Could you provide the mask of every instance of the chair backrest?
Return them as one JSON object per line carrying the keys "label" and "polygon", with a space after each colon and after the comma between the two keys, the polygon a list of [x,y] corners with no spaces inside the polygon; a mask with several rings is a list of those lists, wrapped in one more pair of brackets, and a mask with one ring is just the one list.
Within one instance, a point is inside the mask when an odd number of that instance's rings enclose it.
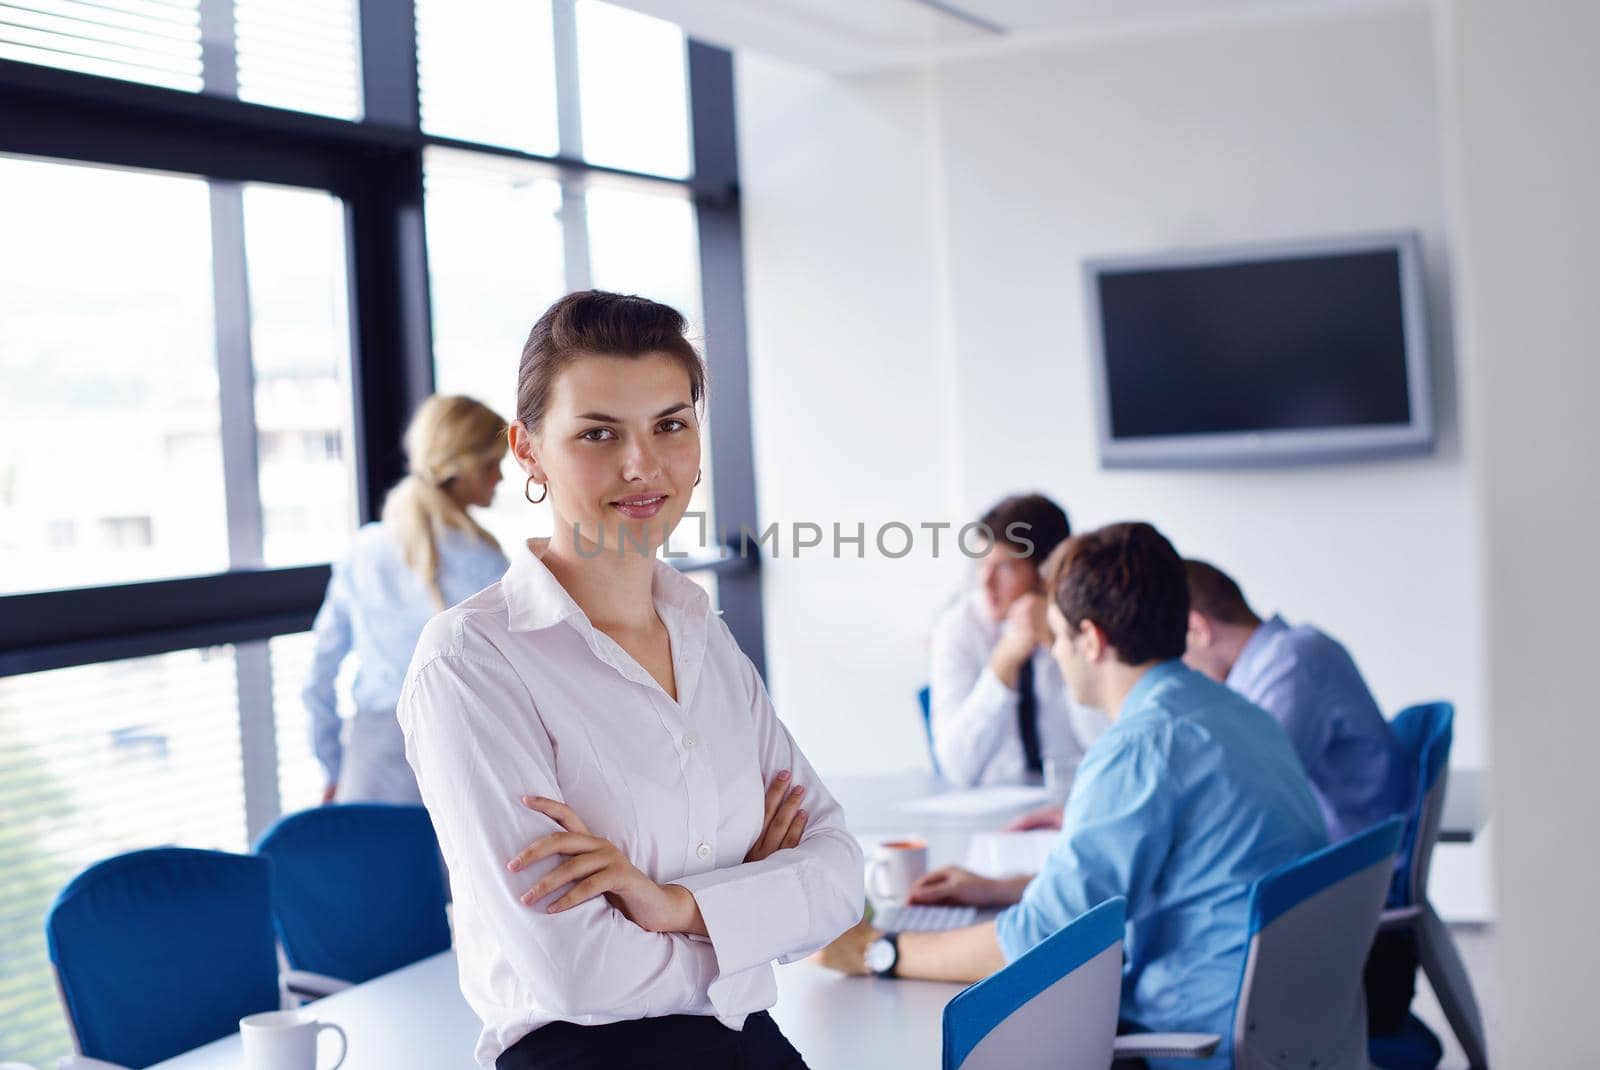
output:
{"label": "chair backrest", "polygon": [[941,773],[934,745],[931,724],[931,686],[924,685],[916,692],[921,714],[923,732],[933,770],[937,774]]}
{"label": "chair backrest", "polygon": [[235,1032],[241,1016],[280,1008],[278,965],[270,913],[268,865],[251,856],[181,848],[161,848],[128,853],[94,864],[66,885],[45,915],[46,939],[65,1008],[80,1054],[130,1067],[145,1067]]}
{"label": "chair backrest", "polygon": [[1054,1070],[1104,1070],[1110,1065],[1120,997],[1126,900],[1118,896],[1088,911],[995,974],[965,989],[948,1003],[943,1014],[943,1070],[974,1070],[1039,1065],[1043,1057]]}
{"label": "chair backrest", "polygon": [[1389,899],[1390,906],[1405,906],[1425,901],[1432,854],[1438,838],[1448,777],[1448,760],[1453,738],[1453,705],[1447,702],[1433,702],[1409,707],[1401,711],[1391,723],[1391,729],[1412,762],[1416,780],[1416,795],[1407,821],[1400,851],[1400,863],[1395,872]]}
{"label": "chair backrest", "polygon": [[260,838],[255,852],[270,861],[274,919],[289,967],[360,983],[449,948],[450,940],[444,886],[435,832],[423,807],[376,804],[341,804],[306,810],[283,817]]}
{"label": "chair backrest", "polygon": [[1396,816],[1360,834],[1276,870],[1252,884],[1248,949],[1234,1024],[1234,1070],[1368,1070],[1366,1008],[1363,987],[1363,967],[1377,929],[1404,824]]}

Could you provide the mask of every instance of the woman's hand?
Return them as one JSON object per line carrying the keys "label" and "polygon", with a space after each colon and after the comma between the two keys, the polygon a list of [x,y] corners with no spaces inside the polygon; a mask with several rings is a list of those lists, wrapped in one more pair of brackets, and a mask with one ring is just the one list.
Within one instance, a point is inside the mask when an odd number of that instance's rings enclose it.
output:
{"label": "woman's hand", "polygon": [[982,907],[1007,905],[1014,900],[1007,899],[999,882],[983,877],[957,866],[949,866],[925,874],[913,884],[909,896],[911,903],[930,904],[936,903],[968,905]]}
{"label": "woman's hand", "polygon": [[691,892],[679,885],[659,885],[647,878],[613,843],[593,835],[572,808],[556,800],[523,795],[523,805],[552,819],[565,830],[540,838],[509,861],[506,868],[515,873],[544,858],[559,855],[567,857],[520,897],[524,905],[531,905],[565,885],[573,886],[546,908],[547,913],[557,914],[603,894],[628,919],[647,931],[707,934],[704,920]]}
{"label": "woman's hand", "polygon": [[768,787],[765,794],[763,828],[744,859],[746,863],[760,861],[782,848],[792,848],[800,842],[808,816],[807,811],[799,807],[806,790],[802,785],[788,791],[791,775],[787,769],[778,773]]}

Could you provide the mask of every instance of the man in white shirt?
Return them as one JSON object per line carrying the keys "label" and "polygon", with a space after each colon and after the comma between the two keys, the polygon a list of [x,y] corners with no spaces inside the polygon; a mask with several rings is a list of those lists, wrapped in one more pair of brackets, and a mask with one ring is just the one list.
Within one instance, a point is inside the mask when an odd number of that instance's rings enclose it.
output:
{"label": "man in white shirt", "polygon": [[990,508],[980,520],[993,537],[978,567],[978,587],[945,612],[934,633],[930,680],[930,731],[939,772],[952,784],[963,787],[1039,780],[1047,760],[1063,778],[1070,777],[1088,748],[1110,723],[1100,712],[1074,705],[1049,650],[1050,641],[1038,565],[1071,534],[1067,516],[1059,505],[1040,494],[1010,496]]}

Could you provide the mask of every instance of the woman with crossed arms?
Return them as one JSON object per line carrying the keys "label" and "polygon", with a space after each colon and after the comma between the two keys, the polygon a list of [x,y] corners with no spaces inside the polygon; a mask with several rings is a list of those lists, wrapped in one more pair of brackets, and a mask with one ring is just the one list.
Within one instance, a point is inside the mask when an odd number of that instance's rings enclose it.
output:
{"label": "woman with crossed arms", "polygon": [[455,940],[464,995],[484,1023],[476,1057],[500,1069],[595,1067],[795,1068],[805,1064],[765,1012],[777,999],[771,962],[797,959],[827,944],[862,916],[862,856],[835,803],[775,715],[761,680],[697,585],[655,558],[698,483],[704,371],[677,311],[642,298],[589,291],[563,297],[535,324],[522,355],[510,448],[528,477],[526,495],[554,510],[554,535],[514,548],[503,580],[431,620],[419,644],[399,707],[407,754],[437,830],[455,897]]}

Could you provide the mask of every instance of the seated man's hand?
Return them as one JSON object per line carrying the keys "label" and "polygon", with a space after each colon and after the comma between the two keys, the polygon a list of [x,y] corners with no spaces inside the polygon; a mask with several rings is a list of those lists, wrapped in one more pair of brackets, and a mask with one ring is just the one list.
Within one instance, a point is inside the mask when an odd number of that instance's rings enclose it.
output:
{"label": "seated man's hand", "polygon": [[881,936],[881,932],[864,919],[812,956],[823,966],[848,975],[867,975],[871,973],[866,964],[866,953],[868,946]]}
{"label": "seated man's hand", "polygon": [[1047,806],[1024,815],[1012,821],[1003,828],[1003,832],[1017,832],[1044,829],[1060,830],[1063,823],[1063,809],[1059,806]]}
{"label": "seated man's hand", "polygon": [[916,881],[910,892],[910,902],[918,904],[952,904],[984,907],[1005,906],[1015,901],[1006,896],[999,882],[983,877],[957,866],[949,866],[927,873]]}

